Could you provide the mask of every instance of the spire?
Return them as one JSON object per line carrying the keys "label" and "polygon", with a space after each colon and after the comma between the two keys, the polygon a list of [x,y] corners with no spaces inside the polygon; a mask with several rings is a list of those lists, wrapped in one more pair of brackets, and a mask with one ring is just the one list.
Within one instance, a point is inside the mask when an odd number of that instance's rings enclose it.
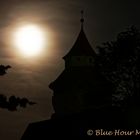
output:
{"label": "spire", "polygon": [[82,9],[81,14],[81,21],[80,19],[81,25],[81,29],[79,34],[74,44],[73,45],[73,46],[70,50],[63,58],[65,60],[67,59],[65,58],[70,58],[72,56],[96,56],[96,54],[92,48],[87,38],[83,28],[84,24],[84,18],[83,16],[84,12]]}
{"label": "spire", "polygon": [[81,10],[81,20],[80,18],[81,25],[81,29],[83,29],[84,21],[84,12],[85,11]]}

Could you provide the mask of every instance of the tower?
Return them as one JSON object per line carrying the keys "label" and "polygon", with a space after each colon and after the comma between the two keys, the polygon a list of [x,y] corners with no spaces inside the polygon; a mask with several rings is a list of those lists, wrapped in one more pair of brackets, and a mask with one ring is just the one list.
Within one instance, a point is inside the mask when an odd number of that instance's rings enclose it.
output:
{"label": "tower", "polygon": [[80,69],[84,67],[93,67],[95,62],[94,63],[96,55],[89,42],[85,34],[84,29],[84,24],[83,11],[81,11],[81,21],[80,19],[81,25],[81,29],[79,34],[72,48],[71,49],[63,58],[65,61],[65,67],[66,69],[77,68],[79,67]]}
{"label": "tower", "polygon": [[53,90],[53,92],[52,103],[55,111],[55,115],[61,116],[66,115],[84,112],[88,110],[93,111],[98,108],[102,108],[102,106],[106,106],[110,103],[110,99],[111,95],[110,95],[108,82],[106,80],[99,71],[98,66],[96,59],[96,55],[97,56],[95,52],[92,48],[86,36],[84,29],[84,25],[83,10],[81,13],[82,16],[80,21],[81,23],[81,29],[79,34],[74,44],[70,50],[63,58],[65,62],[65,68],[58,78],[49,85],[49,88]]}

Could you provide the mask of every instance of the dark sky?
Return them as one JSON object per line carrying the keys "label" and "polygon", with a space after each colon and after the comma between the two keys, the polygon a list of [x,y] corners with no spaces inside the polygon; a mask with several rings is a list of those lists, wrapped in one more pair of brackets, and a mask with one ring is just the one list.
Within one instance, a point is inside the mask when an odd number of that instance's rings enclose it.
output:
{"label": "dark sky", "polygon": [[[62,58],[69,50],[72,46],[80,30],[80,12],[82,8],[85,12],[85,23],[84,27],[88,38],[93,48],[94,48],[104,42],[113,40],[119,32],[124,30],[128,27],[132,25],[136,25],[136,27],[140,29],[140,19],[139,15],[140,11],[140,0],[0,0],[0,64],[8,64],[12,66],[12,69],[9,70],[7,75],[0,77],[0,94],[3,94],[7,96],[14,95],[22,97],[26,97],[38,103],[37,105],[32,106],[25,109],[20,109],[16,112],[10,112],[6,110],[0,109],[0,140],[19,140],[26,128],[29,123],[31,122],[43,120],[50,118],[53,111],[51,104],[51,100],[52,92],[48,87],[49,83],[54,80],[60,74],[64,67],[64,63]],[[31,59],[15,56],[14,52],[17,50],[11,45],[9,40],[12,28],[21,23],[28,23],[37,24],[43,27],[46,32],[48,31],[51,37],[50,44],[46,50],[43,56],[39,58],[35,58]]]}

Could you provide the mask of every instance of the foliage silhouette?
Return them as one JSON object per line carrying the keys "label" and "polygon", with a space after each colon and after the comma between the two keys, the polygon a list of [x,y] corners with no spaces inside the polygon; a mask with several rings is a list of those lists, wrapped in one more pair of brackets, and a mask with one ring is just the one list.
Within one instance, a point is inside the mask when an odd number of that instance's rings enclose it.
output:
{"label": "foliage silhouette", "polygon": [[115,86],[115,93],[116,94],[112,95],[113,103],[114,106],[118,106],[122,108],[122,109],[126,109],[127,107],[137,103],[139,98],[140,98],[140,92],[139,94],[140,88],[140,62],[139,64],[140,58],[140,33],[138,29],[134,26],[132,26],[125,31],[118,34],[117,39],[114,41],[103,43],[103,45],[98,47],[98,62],[102,71],[106,78],[110,80]]}
{"label": "foliage silhouette", "polygon": [[8,109],[10,111],[16,111],[18,107],[26,108],[27,105],[33,105],[37,103],[33,102],[30,101],[26,98],[21,98],[13,96],[10,96],[8,100],[7,97],[4,95],[0,94],[0,108]]}
{"label": "foliage silhouette", "polygon": [[0,75],[5,75],[6,74],[6,70],[12,67],[8,65],[7,66],[1,65],[0,66]]}
{"label": "foliage silhouette", "polygon": [[[21,98],[13,96],[10,96],[8,100],[7,101],[7,97],[5,95],[1,94],[0,95],[0,108],[7,109],[10,111],[15,111],[17,110],[17,106],[18,107],[26,108],[27,105],[33,105],[37,103],[33,102],[30,101],[26,98]],[[1,65],[0,66],[0,76],[2,76],[6,74],[6,70],[12,67],[8,65],[7,66]]]}

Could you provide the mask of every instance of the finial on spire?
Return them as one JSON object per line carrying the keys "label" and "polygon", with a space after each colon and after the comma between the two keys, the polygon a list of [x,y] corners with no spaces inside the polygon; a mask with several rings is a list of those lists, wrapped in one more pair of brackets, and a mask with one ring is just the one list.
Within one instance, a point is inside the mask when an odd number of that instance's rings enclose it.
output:
{"label": "finial on spire", "polygon": [[84,12],[85,11],[81,10],[81,20],[80,18],[81,25],[82,30],[83,29],[84,19]]}

